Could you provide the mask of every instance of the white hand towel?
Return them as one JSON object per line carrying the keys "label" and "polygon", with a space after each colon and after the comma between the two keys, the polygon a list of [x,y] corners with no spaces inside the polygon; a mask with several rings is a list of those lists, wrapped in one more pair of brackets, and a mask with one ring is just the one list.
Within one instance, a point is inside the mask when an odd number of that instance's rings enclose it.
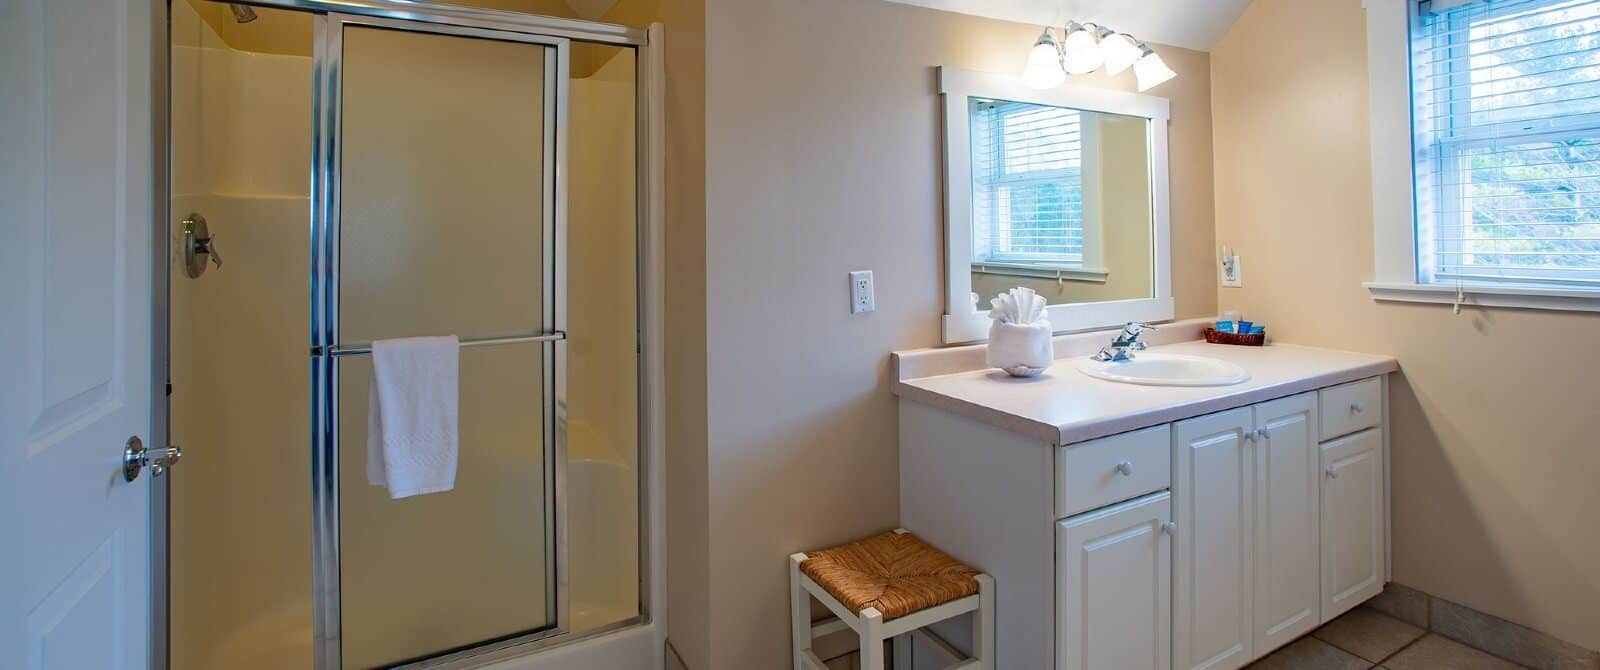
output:
{"label": "white hand towel", "polygon": [[458,463],[458,399],[459,339],[453,336],[421,337],[374,341],[372,348],[373,371],[369,389],[367,471],[369,484],[387,487],[392,499],[452,490]]}
{"label": "white hand towel", "polygon": [[1053,363],[1052,327],[1047,315],[1045,299],[1026,287],[1017,287],[999,295],[990,302],[993,308],[988,314],[992,320],[987,347],[987,361],[990,366],[1001,368],[1011,375],[1024,377],[1038,375]]}

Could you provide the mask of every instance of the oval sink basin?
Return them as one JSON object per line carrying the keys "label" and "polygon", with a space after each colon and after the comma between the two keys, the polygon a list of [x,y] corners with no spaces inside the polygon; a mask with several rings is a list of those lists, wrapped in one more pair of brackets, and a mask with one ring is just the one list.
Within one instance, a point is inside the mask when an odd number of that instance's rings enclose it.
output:
{"label": "oval sink basin", "polygon": [[1080,371],[1090,376],[1116,382],[1144,385],[1173,386],[1221,386],[1241,383],[1250,379],[1250,375],[1240,366],[1226,361],[1198,356],[1141,352],[1135,354],[1133,360],[1118,362],[1087,360],[1078,367]]}

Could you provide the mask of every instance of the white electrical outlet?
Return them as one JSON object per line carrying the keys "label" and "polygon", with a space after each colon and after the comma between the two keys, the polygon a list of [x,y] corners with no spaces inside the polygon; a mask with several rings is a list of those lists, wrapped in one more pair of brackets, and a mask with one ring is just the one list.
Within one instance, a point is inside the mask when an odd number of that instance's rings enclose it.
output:
{"label": "white electrical outlet", "polygon": [[875,305],[873,271],[868,270],[849,272],[851,287],[851,314],[867,313],[875,311]]}
{"label": "white electrical outlet", "polygon": [[1219,267],[1219,282],[1222,287],[1242,287],[1242,264],[1239,256],[1232,254],[1222,256]]}

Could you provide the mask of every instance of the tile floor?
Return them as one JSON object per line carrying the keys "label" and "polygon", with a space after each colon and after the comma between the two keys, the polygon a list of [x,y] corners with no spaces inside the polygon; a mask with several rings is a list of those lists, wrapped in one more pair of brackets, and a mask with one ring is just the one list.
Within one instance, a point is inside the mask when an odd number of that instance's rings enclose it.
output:
{"label": "tile floor", "polygon": [[[1518,670],[1526,667],[1492,655],[1443,636],[1434,634],[1363,604],[1316,630],[1248,666],[1245,670]],[[855,651],[826,661],[830,670],[856,670],[860,665]]]}
{"label": "tile floor", "polygon": [[1360,606],[1249,666],[1253,670],[1473,670],[1516,670],[1524,667],[1407,623],[1366,606]]}

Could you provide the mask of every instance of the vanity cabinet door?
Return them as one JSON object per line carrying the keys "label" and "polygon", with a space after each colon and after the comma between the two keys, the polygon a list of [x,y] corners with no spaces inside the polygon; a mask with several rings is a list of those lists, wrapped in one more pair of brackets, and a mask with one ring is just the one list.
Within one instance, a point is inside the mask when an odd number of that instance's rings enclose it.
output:
{"label": "vanity cabinet door", "polygon": [[1173,427],[1176,467],[1173,487],[1175,521],[1174,668],[1181,670],[1236,670],[1252,660],[1252,542],[1254,471],[1253,443],[1249,438],[1254,428],[1252,408],[1246,407],[1178,422]]}
{"label": "vanity cabinet door", "polygon": [[1171,666],[1171,493],[1163,491],[1064,520],[1057,523],[1057,646],[1057,670],[1168,670]]}
{"label": "vanity cabinet door", "polygon": [[1254,559],[1253,642],[1255,655],[1264,654],[1311,630],[1320,623],[1319,517],[1320,473],[1315,392],[1256,404],[1254,443],[1255,492],[1253,538]]}
{"label": "vanity cabinet door", "polygon": [[1321,526],[1322,620],[1330,620],[1382,591],[1384,562],[1383,443],[1381,429],[1375,428],[1327,443],[1321,449],[1321,464],[1323,469]]}

